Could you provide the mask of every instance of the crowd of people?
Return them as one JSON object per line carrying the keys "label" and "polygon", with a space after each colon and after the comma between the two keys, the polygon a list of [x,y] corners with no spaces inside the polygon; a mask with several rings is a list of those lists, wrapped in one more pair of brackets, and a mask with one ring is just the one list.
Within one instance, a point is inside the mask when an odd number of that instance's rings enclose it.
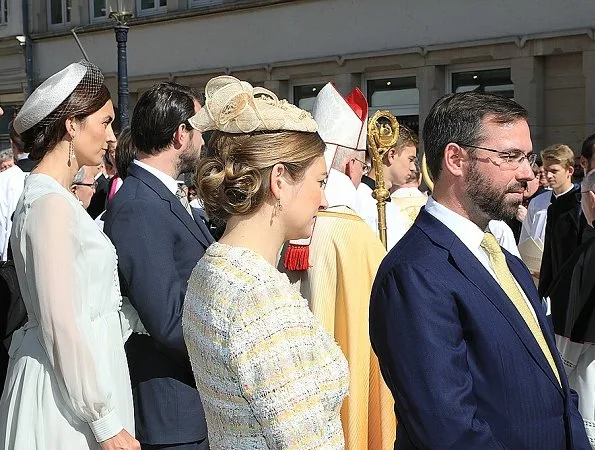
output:
{"label": "crowd of people", "polygon": [[[573,149],[560,143],[534,152],[525,109],[513,100],[481,92],[449,94],[438,100],[425,118],[422,140],[429,178],[422,182],[418,136],[404,125],[393,128],[394,143],[375,159],[368,148],[368,102],[358,87],[344,97],[331,82],[319,91],[310,114],[272,93],[231,76],[218,76],[206,83],[204,100],[194,89],[171,82],[157,83],[137,99],[130,126],[114,134],[114,107],[100,69],[84,60],[56,73],[31,94],[10,125],[11,148],[0,152],[0,232],[3,348],[0,369],[4,382],[0,406],[0,446],[5,449],[141,449],[145,450],[248,449],[468,449],[587,450],[595,447],[595,276],[595,134],[586,139],[581,150],[582,183],[578,184]],[[380,187],[387,189],[386,222],[378,213],[376,196]],[[194,174],[191,186],[177,180],[187,173]],[[386,226],[386,247],[379,237],[382,226]]]}

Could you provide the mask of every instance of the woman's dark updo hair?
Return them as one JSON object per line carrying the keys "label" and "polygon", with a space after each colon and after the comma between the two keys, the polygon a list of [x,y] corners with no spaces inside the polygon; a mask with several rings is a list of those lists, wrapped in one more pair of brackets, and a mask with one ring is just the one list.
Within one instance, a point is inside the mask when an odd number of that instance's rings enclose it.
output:
{"label": "woman's dark updo hair", "polygon": [[52,150],[64,137],[67,132],[65,121],[69,118],[73,118],[80,121],[102,108],[111,98],[108,88],[103,83],[99,89],[95,86],[91,86],[87,83],[81,82],[69,96],[51,113],[49,117],[20,134],[23,142],[23,151],[29,154],[29,158],[35,160],[40,160],[47,152]]}
{"label": "woman's dark updo hair", "polygon": [[259,208],[270,193],[270,173],[275,164],[282,163],[294,180],[299,181],[313,161],[324,154],[325,144],[317,133],[290,131],[270,132],[246,134],[233,134],[215,131],[208,143],[210,156],[203,159],[198,167],[196,183],[199,197],[203,202],[207,215],[211,218],[225,222],[230,216],[250,214]]}

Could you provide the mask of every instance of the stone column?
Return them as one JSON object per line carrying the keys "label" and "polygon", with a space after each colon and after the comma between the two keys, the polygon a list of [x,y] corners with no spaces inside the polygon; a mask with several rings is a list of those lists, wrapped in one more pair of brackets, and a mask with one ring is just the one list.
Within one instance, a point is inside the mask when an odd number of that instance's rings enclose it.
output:
{"label": "stone column", "polygon": [[511,60],[511,78],[514,85],[514,96],[516,101],[527,109],[529,113],[528,123],[530,127],[533,144],[533,150],[537,152],[541,151],[545,145],[544,100],[544,60],[540,57],[527,57],[515,58]]}
{"label": "stone column", "polygon": [[429,111],[435,102],[445,94],[446,82],[444,66],[424,66],[417,69],[416,78],[416,84],[419,91],[419,131],[421,136],[424,121]]}
{"label": "stone column", "polygon": [[595,132],[595,51],[592,50],[588,51],[584,51],[582,61],[583,72],[585,79],[585,102],[584,133],[585,138]]}

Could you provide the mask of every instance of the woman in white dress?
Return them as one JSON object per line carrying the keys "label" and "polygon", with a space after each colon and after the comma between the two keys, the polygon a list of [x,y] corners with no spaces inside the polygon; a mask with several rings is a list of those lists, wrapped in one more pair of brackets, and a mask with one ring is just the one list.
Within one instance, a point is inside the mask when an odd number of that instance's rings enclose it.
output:
{"label": "woman in white dress", "polygon": [[212,450],[293,449],[343,449],[345,444],[339,411],[348,390],[348,372],[347,361],[336,343],[312,314],[305,299],[276,268],[280,248],[286,240],[306,238],[311,235],[317,211],[327,205],[323,189],[328,172],[323,156],[325,145],[310,114],[276,97],[273,93],[228,76],[214,78],[206,85],[206,105],[189,122],[200,131],[215,130],[209,144],[214,156],[203,160],[198,170],[197,187],[209,217],[228,222],[220,242],[212,244],[194,270],[190,278],[183,311],[183,331],[208,426],[209,445]]}
{"label": "woman in white dress", "polygon": [[114,118],[113,106],[101,72],[93,64],[83,61],[71,65],[46,80],[27,100],[14,121],[14,128],[21,135],[31,158],[41,160],[28,177],[14,216],[11,240],[17,274],[28,316],[26,325],[12,334],[8,372],[0,404],[0,445],[5,450],[124,449],[139,449],[141,445],[133,438],[134,426],[131,389],[124,345],[126,325],[120,314],[120,297],[115,249],[70,191],[74,176],[82,165],[98,166],[109,142],[115,140],[111,125]]}

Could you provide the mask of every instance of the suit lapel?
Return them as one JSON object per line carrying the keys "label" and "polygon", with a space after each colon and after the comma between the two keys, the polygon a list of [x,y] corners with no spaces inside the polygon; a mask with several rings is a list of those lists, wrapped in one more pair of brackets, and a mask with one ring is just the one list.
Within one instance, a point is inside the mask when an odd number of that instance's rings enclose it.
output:
{"label": "suit lapel", "polygon": [[209,242],[209,244],[215,242],[213,238],[205,223],[206,217],[202,215],[200,210],[197,208],[191,207],[191,209],[194,220],[200,229]]}
{"label": "suit lapel", "polygon": [[[530,330],[514,305],[494,278],[455,234],[440,221],[422,209],[416,223],[432,241],[449,251],[453,262],[463,276],[469,280],[494,306],[509,323],[526,349],[548,377],[560,390],[560,386],[539,346]],[[535,304],[534,298],[527,292],[525,280],[519,281],[536,312],[542,330],[547,330],[547,326],[536,309],[542,307]],[[546,336],[548,346],[552,349],[551,340]],[[511,272],[516,277],[515,271]],[[550,334],[544,331],[544,335]],[[520,271],[515,267],[516,272]]]}
{"label": "suit lapel", "polygon": [[[521,287],[532,306],[535,312],[539,324],[550,351],[556,364],[561,380],[565,371],[554,339],[552,330],[547,320],[546,314],[541,303],[537,290],[528,270],[519,260],[508,252],[504,251],[510,271]],[[549,368],[546,372],[552,381],[560,388],[560,385],[552,372],[544,356],[543,359],[546,364],[542,366]]]}
{"label": "suit lapel", "polygon": [[156,177],[141,167],[133,163],[128,169],[129,175],[133,176],[141,181],[154,191],[163,201],[168,202],[172,213],[179,219],[193,236],[206,248],[212,243],[212,238],[204,223],[202,227],[191,217],[186,209],[182,205],[178,198]]}

